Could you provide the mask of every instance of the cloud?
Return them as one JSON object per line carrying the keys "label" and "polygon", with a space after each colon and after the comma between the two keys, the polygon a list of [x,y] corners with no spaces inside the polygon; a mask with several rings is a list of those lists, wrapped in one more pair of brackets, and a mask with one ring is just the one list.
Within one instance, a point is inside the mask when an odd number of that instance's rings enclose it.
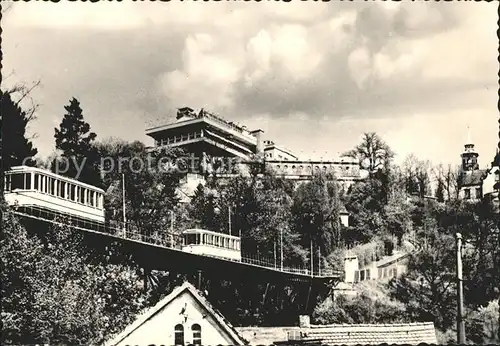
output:
{"label": "cloud", "polygon": [[[492,3],[457,3],[349,2],[311,3],[294,1],[286,4],[273,2],[247,3],[220,2],[124,3],[16,3],[3,20],[4,73],[15,72],[6,84],[40,79],[44,85],[33,94],[41,105],[37,127],[41,152],[48,152],[53,144],[53,118],[62,117],[64,106],[73,95],[80,100],[86,118],[100,137],[111,135],[144,140],[144,124],[163,122],[174,115],[177,107],[207,108],[233,120],[260,127],[267,126],[266,135],[280,138],[289,146],[329,146],[333,132],[342,142],[335,140],[335,146],[352,146],[364,132],[375,128],[387,134],[395,143],[413,134],[411,124],[431,122],[433,118],[445,119],[453,114],[476,114],[490,120],[496,112],[497,64],[496,10]],[[398,123],[402,135],[383,129],[393,123]],[[300,140],[294,133],[298,129],[308,138]]]}

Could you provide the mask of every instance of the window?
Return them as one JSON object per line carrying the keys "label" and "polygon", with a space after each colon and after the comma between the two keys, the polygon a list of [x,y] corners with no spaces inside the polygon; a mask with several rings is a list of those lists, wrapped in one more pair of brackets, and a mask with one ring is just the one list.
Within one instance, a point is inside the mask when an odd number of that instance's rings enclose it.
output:
{"label": "window", "polygon": [[84,203],[85,189],[80,187],[77,189],[79,190],[78,197],[78,202],[83,204]]}
{"label": "window", "polygon": [[11,188],[12,190],[19,189],[24,189],[24,174],[12,174],[11,177]]}
{"label": "window", "polygon": [[101,201],[102,195],[100,193],[96,193],[96,197],[95,204],[97,208],[101,209]]}
{"label": "window", "polygon": [[370,269],[366,269],[366,280],[370,280]]}
{"label": "window", "polygon": [[174,345],[184,345],[184,328],[181,324],[177,324],[175,327],[175,336]]}
{"label": "window", "polygon": [[192,328],[193,336],[193,344],[196,345],[201,345],[201,326],[198,324],[193,324],[191,330]]}
{"label": "window", "polygon": [[357,270],[355,270],[354,275],[354,282],[358,282],[359,280],[359,271]]}
{"label": "window", "polygon": [[476,199],[481,199],[481,188],[476,188]]}
{"label": "window", "polygon": [[74,185],[70,185],[69,197],[71,199],[69,200],[76,201],[76,186]]}
{"label": "window", "polygon": [[32,173],[29,173],[25,174],[25,185],[24,183],[25,189],[30,190],[31,188],[31,179]]}
{"label": "window", "polygon": [[185,240],[185,244],[187,245],[196,244],[196,236],[198,235],[194,234],[186,234]]}
{"label": "window", "polygon": [[49,178],[50,182],[50,188],[49,192],[51,195],[55,195],[56,194],[55,187],[55,179],[53,178]]}
{"label": "window", "polygon": [[39,174],[35,174],[34,181],[34,188],[35,190],[39,190],[40,188],[39,179],[40,181],[40,176]]}
{"label": "window", "polygon": [[397,277],[397,267],[393,268],[393,276],[396,277]]}
{"label": "window", "polygon": [[11,175],[6,175],[5,178],[5,183],[4,190],[6,191],[10,191],[11,187]]}
{"label": "window", "polygon": [[65,198],[65,194],[66,182],[62,181],[59,181],[57,192],[57,196],[63,198]]}
{"label": "window", "polygon": [[465,199],[469,199],[471,198],[470,189],[465,189],[464,192],[465,195]]}
{"label": "window", "polygon": [[360,281],[366,280],[365,279],[365,271],[361,270],[363,271],[360,271]]}
{"label": "window", "polygon": [[89,191],[89,205],[93,207],[95,207],[95,192],[93,191]]}

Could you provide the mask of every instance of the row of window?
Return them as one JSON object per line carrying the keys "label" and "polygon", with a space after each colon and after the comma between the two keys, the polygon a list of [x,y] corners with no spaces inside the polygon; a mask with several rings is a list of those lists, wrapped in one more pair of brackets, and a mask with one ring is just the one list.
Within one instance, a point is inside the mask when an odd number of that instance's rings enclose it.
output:
{"label": "row of window", "polygon": [[39,173],[33,173],[21,173],[7,174],[5,177],[4,188],[6,192],[13,191],[17,189],[26,190],[34,190],[78,203],[95,208],[103,209],[103,194],[86,188]]}
{"label": "row of window", "polygon": [[[378,279],[392,278],[397,276],[397,268],[395,267],[387,267],[385,268],[378,268]],[[364,269],[362,270],[356,270],[354,274],[354,281],[356,282],[368,280],[371,280],[371,270],[369,269]]]}
{"label": "row of window", "polygon": [[[278,155],[277,158],[280,159],[287,161],[289,160],[288,157],[280,155]],[[273,153],[272,152],[270,153],[266,153],[265,156],[271,158],[273,157]]]}
{"label": "row of window", "polygon": [[167,145],[192,139],[200,138],[202,135],[201,131],[197,132],[189,133],[185,135],[183,135],[175,136],[158,140],[156,140],[156,145],[159,146]]}
{"label": "row of window", "polygon": [[[464,198],[467,199],[471,199],[471,192],[472,188],[470,189],[464,189]],[[475,199],[481,199],[481,188],[475,188]]]}
{"label": "row of window", "polygon": [[185,245],[210,245],[235,250],[240,250],[240,241],[237,239],[228,238],[221,235],[221,236],[209,234],[184,234],[184,241]]}
{"label": "row of window", "polygon": [[[299,166],[292,165],[291,168],[300,170],[304,169],[304,166],[301,165]],[[331,170],[336,168],[337,167],[322,166],[323,171],[327,171],[329,169]],[[312,166],[306,166],[307,171],[311,171],[312,170]],[[319,166],[314,166],[315,170],[318,171],[322,168]],[[283,169],[288,169],[288,167],[290,166],[287,165],[283,166]],[[282,168],[281,167],[279,164],[275,167],[278,169]],[[344,169],[345,171],[349,170],[349,167],[344,167]],[[339,168],[341,167],[337,168],[337,169],[341,169]]]}
{"label": "row of window", "polygon": [[[183,346],[185,345],[184,334],[184,326],[181,324],[177,324],[174,329],[175,334],[174,341],[174,345],[177,346],[181,345]],[[192,344],[195,345],[201,345],[201,326],[198,324],[194,324],[191,326],[191,330],[193,337]]]}

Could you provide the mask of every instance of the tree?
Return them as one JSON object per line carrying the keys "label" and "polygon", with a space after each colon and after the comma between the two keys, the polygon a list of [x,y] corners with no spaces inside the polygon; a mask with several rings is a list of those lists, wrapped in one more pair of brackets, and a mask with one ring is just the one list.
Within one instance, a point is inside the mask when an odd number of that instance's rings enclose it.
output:
{"label": "tree", "polygon": [[453,199],[457,199],[459,190],[458,187],[459,180],[459,176],[457,167],[453,167],[449,164],[446,168],[442,165],[439,165],[433,169],[433,174],[434,178],[438,181],[438,188],[440,188],[439,184],[443,185],[442,186],[443,194],[443,198],[447,201]]}
{"label": "tree", "polygon": [[92,144],[96,137],[95,133],[90,131],[90,125],[84,121],[83,112],[77,99],[72,98],[69,105],[64,107],[66,112],[60,125],[59,129],[55,128],[55,133],[56,149],[61,150],[62,154],[61,160],[55,161],[53,165],[52,170],[60,174],[94,185],[100,185],[100,181],[97,169],[97,157],[96,152]]}
{"label": "tree", "polygon": [[2,156],[3,170],[7,170],[14,166],[22,165],[35,166],[37,161],[34,158],[38,151],[33,145],[30,139],[26,137],[26,130],[29,123],[34,120],[34,109],[27,112],[22,109],[20,105],[22,99],[14,102],[12,95],[17,90],[11,90],[6,92],[0,90],[0,106],[1,120],[0,125],[2,129],[2,138],[0,146],[0,151]]}
{"label": "tree", "polygon": [[38,344],[42,343],[59,344],[100,344],[104,337],[125,327],[143,306],[144,298],[139,284],[141,280],[135,273],[134,268],[106,263],[103,257],[95,256],[85,245],[82,235],[63,227],[57,226],[46,228],[41,224],[31,224],[37,228],[35,232],[28,233],[15,216],[2,204],[3,219],[0,252],[2,288],[2,344]]}
{"label": "tree", "polygon": [[387,190],[384,183],[373,175],[364,181],[358,182],[352,186],[351,190],[347,198],[346,207],[350,215],[349,233],[352,241],[359,243],[365,243],[370,241],[375,235],[384,233],[387,228],[385,213],[387,194]]}
{"label": "tree", "polygon": [[431,165],[430,161],[419,160],[414,154],[409,154],[406,158],[403,164],[403,171],[405,176],[407,192],[411,194],[415,194],[422,198],[429,194],[430,190],[430,177]]}
{"label": "tree", "polygon": [[196,217],[196,223],[198,227],[210,230],[217,230],[221,228],[222,223],[217,212],[219,210],[217,204],[217,191],[204,186],[200,184],[197,188],[190,202],[190,214]]}
{"label": "tree", "polygon": [[424,228],[417,233],[421,247],[420,251],[410,254],[408,266],[408,272],[401,277],[391,282],[391,296],[405,304],[407,313],[410,319],[414,321],[433,321],[438,329],[444,331],[452,327],[455,321],[456,299],[456,290],[453,276],[455,265],[454,236],[444,234],[438,230],[432,220],[428,219]]}
{"label": "tree", "polygon": [[443,202],[445,201],[444,192],[444,183],[442,179],[438,179],[438,183],[436,191],[435,196],[438,202]]}
{"label": "tree", "polygon": [[303,184],[298,187],[294,196],[294,200],[292,211],[294,220],[295,228],[302,236],[303,246],[307,249],[309,245],[314,248],[324,256],[328,256],[334,248],[341,245],[340,203],[337,181],[329,181],[325,175],[317,175],[309,182]]}
{"label": "tree", "polygon": [[[139,230],[145,236],[155,237],[159,240],[164,238],[166,231],[170,229],[172,212],[179,202],[178,189],[182,175],[182,151],[177,149],[165,148],[158,149],[148,152],[144,144],[137,141],[127,144],[123,142],[117,151],[106,156],[108,159],[102,160],[103,164],[102,170],[104,183],[109,187],[105,198],[107,213],[112,220],[122,221],[123,205],[122,187],[123,183],[123,173],[125,180],[125,193],[126,215],[129,227]],[[101,146],[100,156],[104,154],[104,150]]]}
{"label": "tree", "polygon": [[312,316],[316,324],[342,324],[346,323],[350,324],[367,323],[371,324],[380,323],[401,323],[410,321],[406,315],[405,306],[400,302],[389,297],[386,286],[369,283],[365,285],[359,285],[357,288],[358,292],[356,296],[352,297],[341,295],[337,296],[333,301],[329,298],[317,306]]}
{"label": "tree", "polygon": [[379,135],[373,132],[363,134],[362,142],[353,149],[343,154],[346,156],[354,158],[359,160],[359,163],[362,168],[367,170],[371,173],[373,173],[380,169],[386,168],[394,157],[394,153],[384,140],[382,140]]}

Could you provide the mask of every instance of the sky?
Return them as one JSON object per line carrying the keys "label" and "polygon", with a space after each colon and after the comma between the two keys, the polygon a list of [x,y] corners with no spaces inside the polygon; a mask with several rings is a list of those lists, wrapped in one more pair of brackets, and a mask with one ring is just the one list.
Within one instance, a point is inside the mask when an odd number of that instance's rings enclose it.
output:
{"label": "sky", "polygon": [[410,153],[436,164],[458,164],[467,136],[467,127],[480,155],[480,165],[485,167],[493,160],[498,140],[498,71],[497,4],[481,2],[299,2],[184,2],[173,0],[169,2],[62,2],[58,3],[42,2],[15,3],[2,19],[3,87],[40,80],[42,84],[32,92],[32,99],[39,104],[37,120],[30,125],[30,134],[36,134],[34,142],[43,157],[54,151],[54,128],[60,125],[65,107],[73,96],[80,101],[85,119],[100,140],[111,136],[131,140],[140,140],[150,146],[154,142],[144,134],[147,127],[173,121],[177,108],[187,106],[197,110],[204,108],[229,120],[244,124],[250,129],[263,129],[264,137],[294,151],[302,159],[333,159],[358,144],[364,132],[377,132],[396,153],[396,162],[401,162]]}

